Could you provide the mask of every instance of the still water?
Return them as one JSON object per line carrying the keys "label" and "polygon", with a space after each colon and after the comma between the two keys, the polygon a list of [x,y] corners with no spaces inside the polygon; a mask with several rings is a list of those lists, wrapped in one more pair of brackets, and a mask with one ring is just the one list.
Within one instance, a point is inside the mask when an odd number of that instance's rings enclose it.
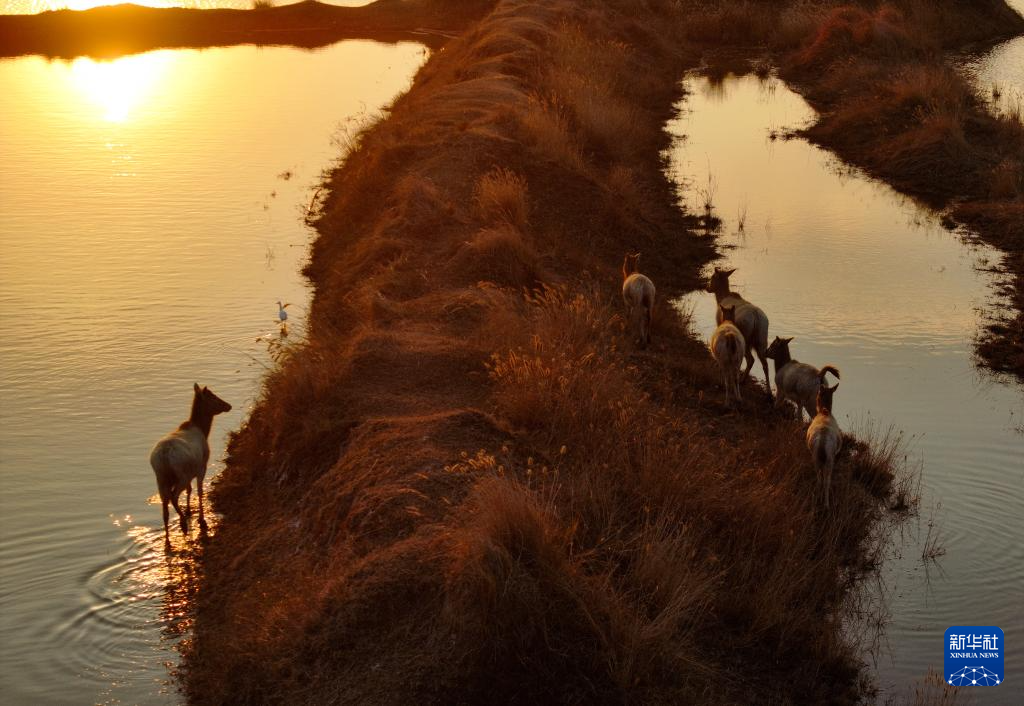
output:
{"label": "still water", "polygon": [[[984,54],[965,56],[960,63],[968,73],[974,77],[980,93],[991,100],[993,106],[1002,111],[1024,113],[1024,35],[1001,43]],[[1024,16],[1024,0],[1006,0],[1007,4]]]}
{"label": "still water", "polygon": [[[932,666],[942,673],[944,631],[951,625],[997,625],[1011,642],[1024,639],[1024,396],[1021,385],[980,371],[971,356],[984,307],[992,306],[992,276],[978,270],[999,260],[998,252],[970,245],[940,227],[935,216],[888,188],[841,166],[827,153],[800,140],[771,139],[778,129],[805,126],[815,115],[803,100],[780,82],[747,76],[713,84],[702,78],[689,78],[680,116],[667,127],[677,139],[669,155],[671,176],[683,186],[690,210],[703,211],[702,192],[711,192],[715,214],[722,218],[723,263],[736,268],[732,286],[765,310],[771,321],[769,336],[795,336],[791,349],[794,358],[820,366],[832,362],[843,372],[835,403],[842,429],[861,433],[895,427],[907,434],[910,462],[923,464],[921,515],[897,542],[897,554],[884,566],[885,598],[892,618],[883,645],[875,653],[878,682],[885,691],[899,695]],[[976,690],[977,704],[1024,704],[1024,650],[1007,650],[1005,684]],[[693,307],[696,332],[708,338],[714,326],[714,296],[693,292],[682,304]],[[923,561],[921,554],[931,518],[946,553],[936,561]]]}
{"label": "still water", "polygon": [[[193,381],[204,382],[235,407],[214,420],[210,474],[217,475],[227,433],[239,426],[251,407],[272,348],[301,338],[308,291],[299,273],[311,234],[302,221],[320,174],[342,150],[331,139],[345,126],[374,115],[408,84],[426,55],[421,45],[346,41],[317,52],[249,47],[151,52],[110,61],[49,62],[36,56],[0,61],[0,150],[5,164],[0,186],[0,307],[5,317],[0,352],[0,692],[9,704],[172,703],[179,701],[167,669],[178,661],[174,646],[188,627],[187,605],[195,584],[191,544],[175,536],[175,552],[166,557],[162,548],[162,523],[147,455],[154,441],[187,417]],[[290,336],[281,339],[275,301],[291,302]]]}

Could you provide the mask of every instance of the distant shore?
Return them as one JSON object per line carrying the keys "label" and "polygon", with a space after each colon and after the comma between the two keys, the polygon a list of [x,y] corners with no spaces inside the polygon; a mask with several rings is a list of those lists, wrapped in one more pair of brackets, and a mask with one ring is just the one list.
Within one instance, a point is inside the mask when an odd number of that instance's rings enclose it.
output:
{"label": "distant shore", "polygon": [[428,44],[436,44],[448,31],[457,29],[479,14],[485,2],[444,3],[439,0],[380,0],[360,7],[341,7],[308,0],[300,3],[257,9],[220,9],[154,8],[129,4],[102,6],[82,11],[60,10],[31,15],[0,15],[0,58],[34,54],[55,58],[85,56],[108,58],[163,48],[198,48],[241,44],[288,45],[306,48],[322,47],[341,40],[362,38],[393,42],[413,37]]}

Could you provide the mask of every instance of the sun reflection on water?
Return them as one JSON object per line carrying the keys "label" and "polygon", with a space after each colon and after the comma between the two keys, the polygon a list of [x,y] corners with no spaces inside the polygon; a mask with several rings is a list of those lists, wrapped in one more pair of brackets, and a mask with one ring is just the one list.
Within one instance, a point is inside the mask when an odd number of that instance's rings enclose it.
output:
{"label": "sun reflection on water", "polygon": [[134,110],[163,83],[168,71],[178,58],[173,51],[158,51],[139,55],[128,56],[109,61],[98,61],[85,57],[79,57],[72,62],[70,69],[71,82],[87,99],[103,111],[103,118],[109,122],[121,123],[126,121]]}
{"label": "sun reflection on water", "polygon": [[160,600],[159,624],[161,634],[173,644],[186,634],[192,625],[194,600],[198,590],[199,574],[198,565],[205,541],[198,536],[184,537],[175,532],[171,533],[169,547],[165,545],[162,527],[136,525],[128,528],[127,533],[135,544],[135,554],[124,566],[122,579],[128,579],[130,594],[134,600]]}

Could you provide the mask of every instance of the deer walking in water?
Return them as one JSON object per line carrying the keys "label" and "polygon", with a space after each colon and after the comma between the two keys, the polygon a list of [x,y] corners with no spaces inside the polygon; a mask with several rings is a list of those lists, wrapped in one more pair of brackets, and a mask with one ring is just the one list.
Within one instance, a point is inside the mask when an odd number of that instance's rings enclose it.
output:
{"label": "deer walking in water", "polygon": [[214,416],[231,410],[231,406],[207,388],[194,383],[194,395],[189,419],[184,422],[175,430],[157,442],[150,454],[150,464],[155,474],[162,505],[165,540],[169,546],[168,511],[169,502],[178,514],[183,534],[188,535],[188,517],[179,506],[179,497],[182,491],[186,491],[186,510],[190,511],[191,481],[196,478],[199,503],[199,523],[202,530],[206,529],[203,506],[204,489],[203,484],[210,452],[208,439]]}
{"label": "deer walking in water", "polygon": [[641,253],[627,254],[625,256],[622,269],[623,277],[622,295],[625,303],[630,324],[639,331],[639,342],[642,347],[650,343],[654,304],[656,291],[653,282],[646,276],[638,272],[638,261]]}
{"label": "deer walking in water", "polygon": [[744,379],[748,378],[754,361],[754,352],[756,352],[762,366],[769,399],[773,399],[766,356],[769,320],[761,309],[729,289],[729,276],[737,270],[721,270],[716,268],[707,285],[706,291],[714,294],[718,305],[716,312],[716,323],[720,324],[723,320],[722,306],[734,307],[736,325],[744,337],[746,344],[745,358],[747,365],[743,373]]}
{"label": "deer walking in water", "polygon": [[828,510],[831,480],[836,457],[842,445],[842,432],[831,411],[833,395],[839,383],[831,387],[823,384],[819,386],[816,398],[816,414],[806,433],[806,443],[811,454],[818,477],[818,486],[823,487],[824,506]]}
{"label": "deer walking in water", "polygon": [[819,387],[824,384],[825,374],[832,373],[837,379],[841,377],[839,370],[831,365],[825,365],[820,370],[808,364],[802,363],[791,358],[788,344],[795,339],[775,337],[765,356],[775,361],[776,406],[782,405],[787,398],[796,404],[799,420],[803,421],[803,410],[807,412],[808,418],[814,418],[816,402]]}
{"label": "deer walking in water", "polygon": [[742,402],[739,384],[740,367],[746,352],[746,345],[743,335],[735,324],[735,306],[721,307],[723,320],[713,333],[710,342],[711,353],[722,371],[726,402],[730,403],[730,392],[734,391],[737,402]]}

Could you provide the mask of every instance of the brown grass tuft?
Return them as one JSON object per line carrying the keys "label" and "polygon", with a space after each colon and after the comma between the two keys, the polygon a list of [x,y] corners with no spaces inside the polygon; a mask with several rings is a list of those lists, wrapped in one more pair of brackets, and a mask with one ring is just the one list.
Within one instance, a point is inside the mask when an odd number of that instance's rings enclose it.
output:
{"label": "brown grass tuft", "polygon": [[540,158],[548,160],[566,169],[579,173],[585,173],[587,169],[580,149],[565,117],[561,115],[557,107],[549,101],[533,97],[524,107],[518,116],[524,142],[533,149]]}
{"label": "brown grass tuft", "polygon": [[487,223],[503,222],[521,230],[527,226],[529,213],[528,192],[526,181],[522,176],[502,167],[498,167],[481,177],[477,182],[475,193],[476,202],[481,219]]}
{"label": "brown grass tuft", "polygon": [[1003,160],[993,168],[989,188],[989,196],[994,199],[1012,199],[1024,196],[1024,160],[1010,157]]}
{"label": "brown grass tuft", "polygon": [[484,281],[515,288],[532,287],[545,280],[544,271],[540,258],[518,229],[508,224],[501,224],[477,232],[472,239],[463,245],[452,259],[449,267],[463,282],[474,283]]}

